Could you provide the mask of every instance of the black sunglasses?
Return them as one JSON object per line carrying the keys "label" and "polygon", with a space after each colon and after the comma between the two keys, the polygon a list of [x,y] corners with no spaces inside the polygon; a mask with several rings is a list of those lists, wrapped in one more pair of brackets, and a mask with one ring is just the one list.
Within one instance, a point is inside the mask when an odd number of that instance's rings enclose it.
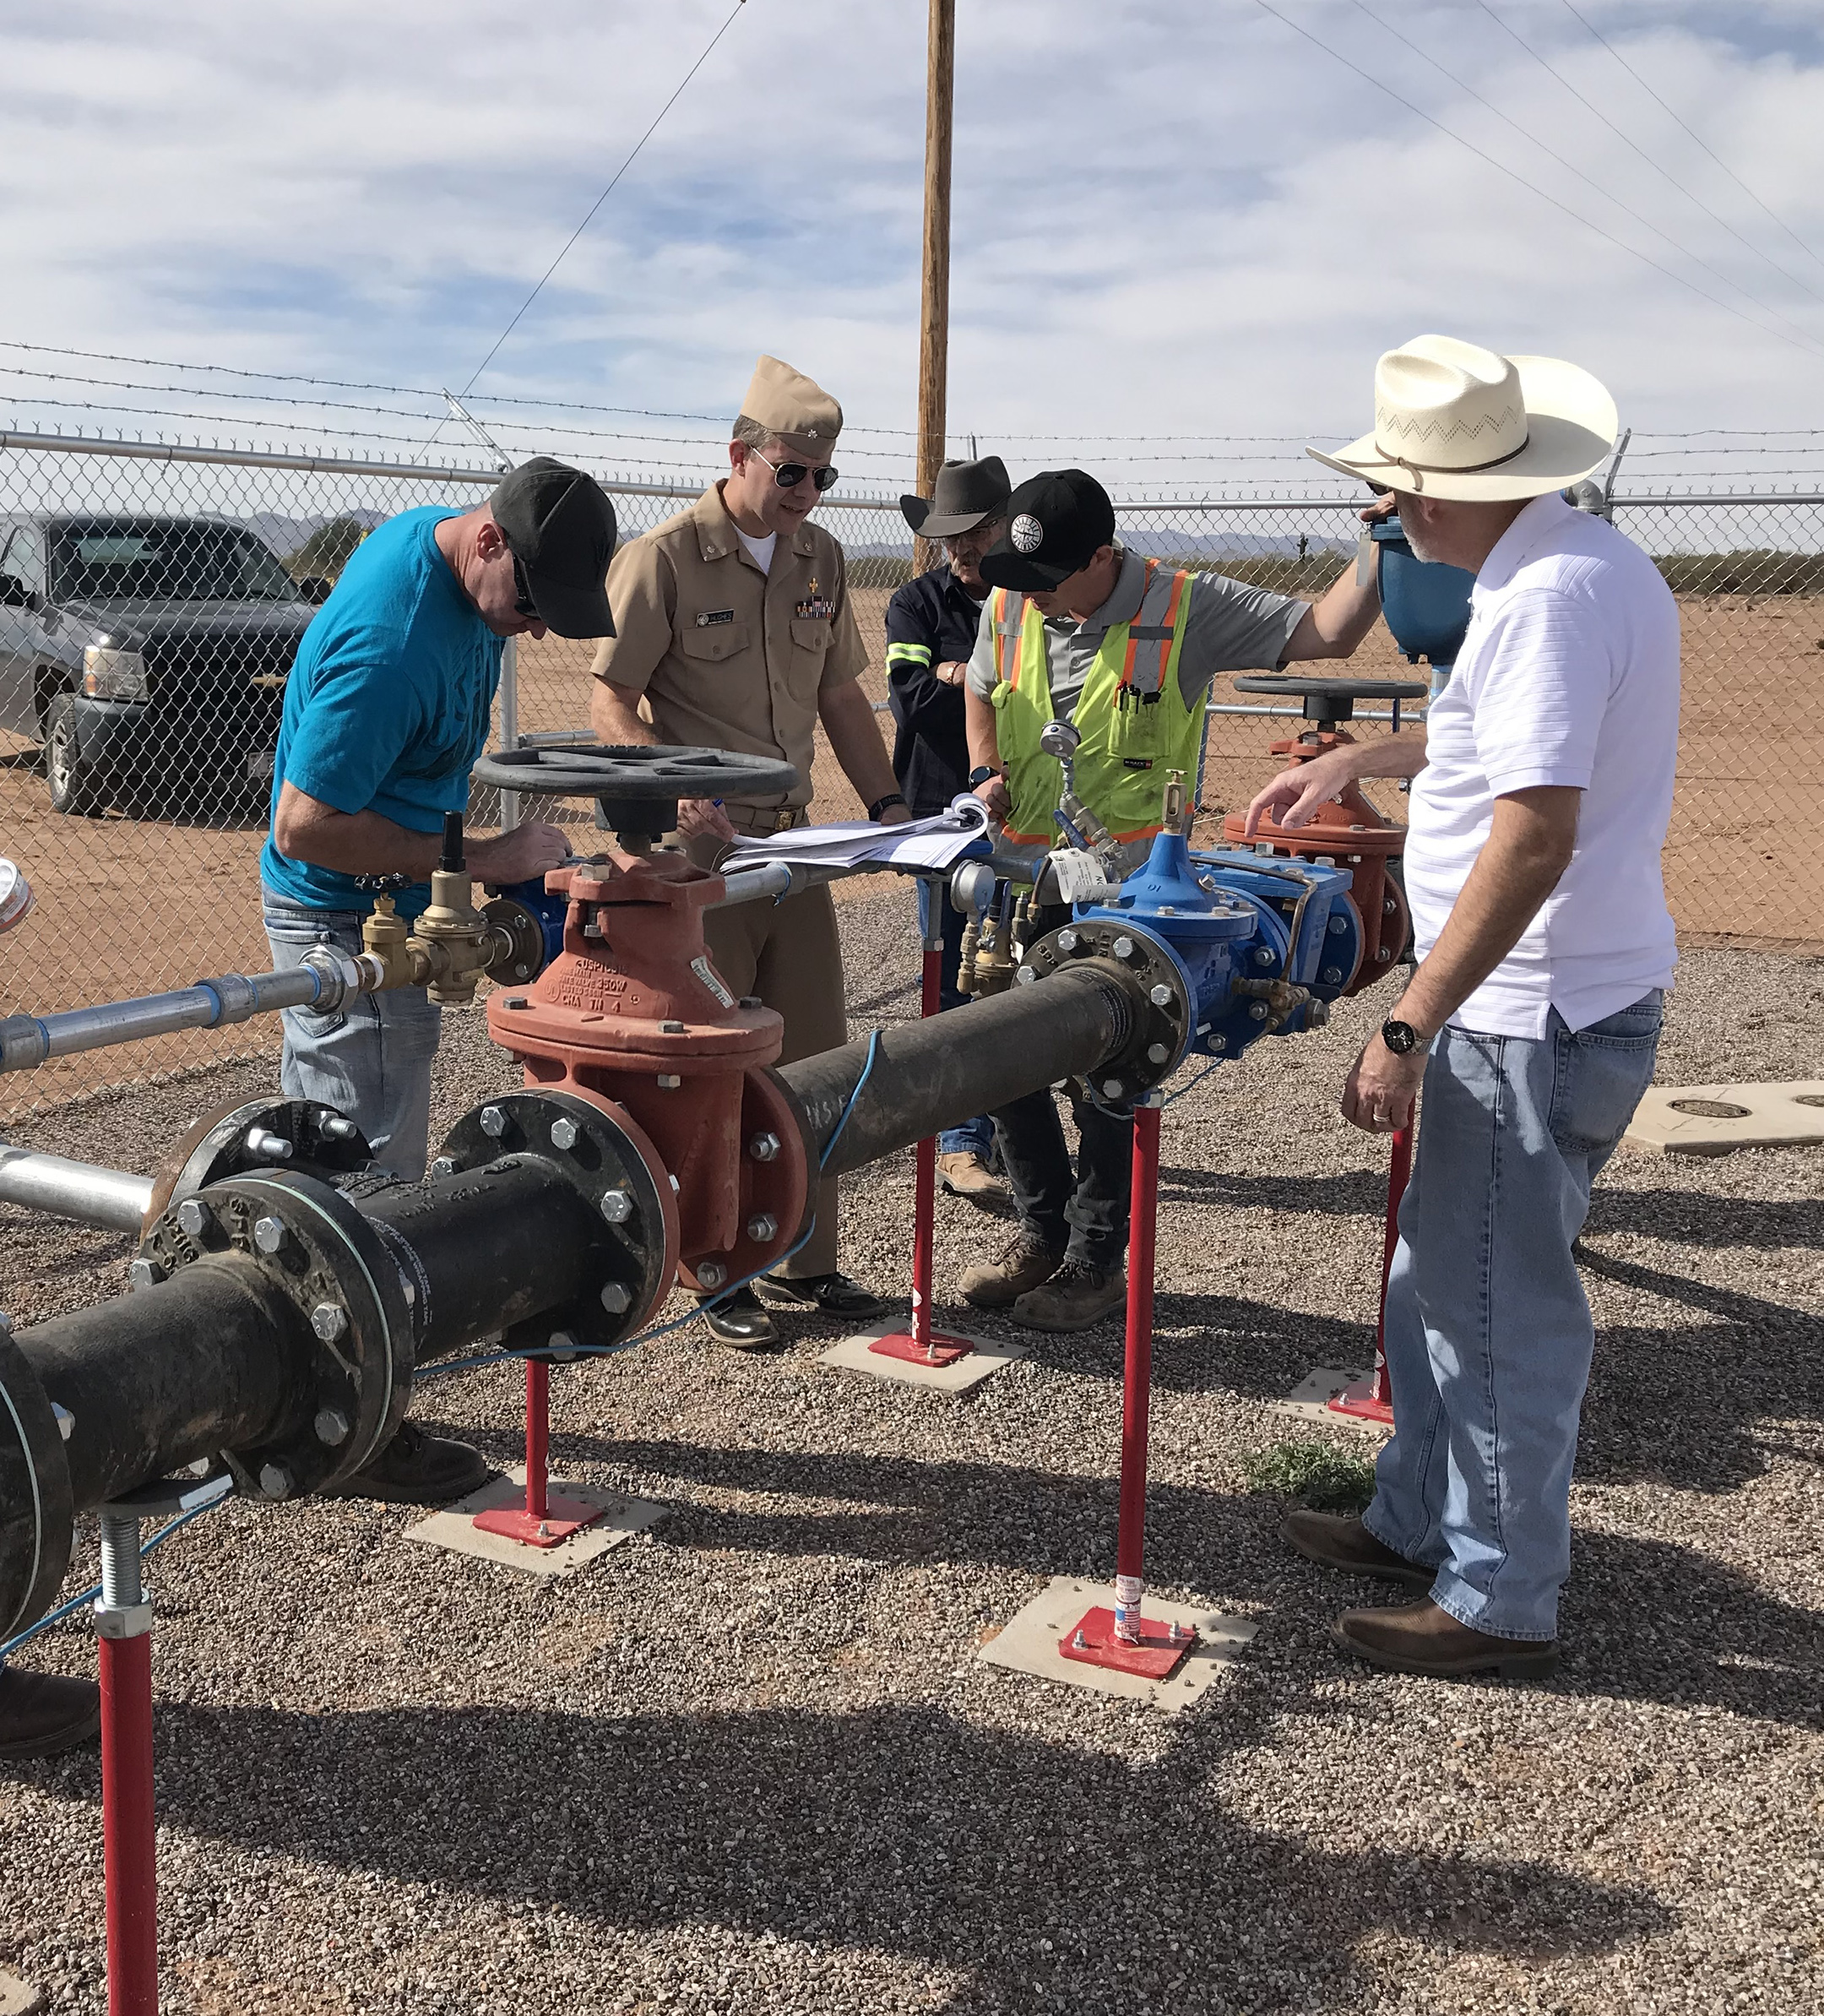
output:
{"label": "black sunglasses", "polygon": [[529,621],[542,621],[532,595],[529,577],[518,556],[509,548],[518,594],[514,606],[515,612],[520,617]]}
{"label": "black sunglasses", "polygon": [[775,484],[781,488],[794,488],[809,474],[816,489],[820,494],[830,489],[838,479],[838,471],[833,465],[825,465],[813,469],[803,463],[790,461],[775,465],[763,453],[756,448],[752,451],[774,472]]}

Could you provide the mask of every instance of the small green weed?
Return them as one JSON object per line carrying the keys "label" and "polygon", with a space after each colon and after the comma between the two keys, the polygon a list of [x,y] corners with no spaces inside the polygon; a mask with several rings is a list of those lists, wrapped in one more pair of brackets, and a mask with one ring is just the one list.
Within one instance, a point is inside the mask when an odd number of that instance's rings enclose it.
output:
{"label": "small green weed", "polygon": [[1283,1441],[1247,1459],[1244,1472],[1251,1490],[1295,1498],[1312,1509],[1337,1513],[1360,1513],[1371,1502],[1376,1485],[1372,1462],[1319,1440]]}

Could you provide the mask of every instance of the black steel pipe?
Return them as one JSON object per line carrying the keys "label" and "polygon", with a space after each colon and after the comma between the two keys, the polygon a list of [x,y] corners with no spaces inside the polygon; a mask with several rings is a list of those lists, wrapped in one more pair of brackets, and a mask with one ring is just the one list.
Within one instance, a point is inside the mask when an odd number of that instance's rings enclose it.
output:
{"label": "black steel pipe", "polygon": [[[1110,961],[1086,958],[1035,982],[934,1017],[882,1031],[871,1072],[867,1070],[868,1038],[780,1067],[776,1073],[799,1104],[813,1162],[842,1128],[824,1173],[842,1174],[1067,1077],[1090,1074],[1126,1045],[1140,1008],[1134,981]],[[842,1117],[866,1072],[866,1080],[844,1124]]]}

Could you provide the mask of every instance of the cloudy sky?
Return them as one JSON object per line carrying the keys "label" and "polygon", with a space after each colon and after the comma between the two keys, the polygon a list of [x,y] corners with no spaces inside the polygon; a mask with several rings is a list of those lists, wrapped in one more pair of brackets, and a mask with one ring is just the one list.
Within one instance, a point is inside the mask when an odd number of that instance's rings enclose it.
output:
{"label": "cloudy sky", "polygon": [[[1334,440],[1366,424],[1374,355],[1422,329],[1575,357],[1610,381],[1649,457],[1695,428],[1824,428],[1824,10],[1810,0],[959,0],[950,423],[1022,465],[1077,455],[1132,487],[1292,474],[1290,435]],[[406,387],[462,386],[719,25],[732,0],[555,0],[508,10],[475,0],[0,1],[8,88],[0,98],[0,340]],[[925,0],[750,0],[476,386],[476,394],[704,415],[733,410],[757,350],[784,354],[838,392],[850,415],[844,470],[898,484],[915,421]],[[223,395],[265,387],[0,350],[0,424],[95,424],[83,401],[236,417],[266,410]],[[576,414],[600,467],[701,463],[695,422]],[[1640,475],[1702,466],[1789,485],[1805,444],[1718,436]],[[299,415],[377,441],[424,439],[423,404],[387,396],[404,413]],[[193,388],[185,396],[19,376],[50,371]]]}

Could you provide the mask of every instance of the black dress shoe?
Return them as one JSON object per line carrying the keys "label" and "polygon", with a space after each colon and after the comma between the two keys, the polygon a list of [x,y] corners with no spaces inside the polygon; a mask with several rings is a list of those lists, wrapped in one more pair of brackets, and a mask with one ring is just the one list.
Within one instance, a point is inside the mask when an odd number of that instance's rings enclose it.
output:
{"label": "black dress shoe", "polygon": [[484,1486],[496,1472],[478,1450],[461,1441],[432,1437],[407,1420],[375,1459],[348,1479],[317,1494],[327,1497],[358,1497],[383,1502],[434,1506],[463,1497]]}
{"label": "black dress shoe", "polygon": [[889,1303],[842,1273],[834,1271],[816,1277],[791,1278],[765,1275],[761,1279],[768,1291],[789,1300],[812,1306],[824,1314],[848,1320],[869,1320],[885,1313]]}
{"label": "black dress shoe", "polygon": [[718,1339],[738,1349],[750,1349],[775,1344],[778,1334],[769,1314],[760,1303],[751,1286],[743,1286],[714,1304],[700,1296],[699,1304],[707,1327]]}
{"label": "black dress shoe", "polygon": [[49,1756],[73,1747],[96,1736],[100,1726],[100,1692],[93,1682],[0,1666],[0,1759],[19,1759]]}

